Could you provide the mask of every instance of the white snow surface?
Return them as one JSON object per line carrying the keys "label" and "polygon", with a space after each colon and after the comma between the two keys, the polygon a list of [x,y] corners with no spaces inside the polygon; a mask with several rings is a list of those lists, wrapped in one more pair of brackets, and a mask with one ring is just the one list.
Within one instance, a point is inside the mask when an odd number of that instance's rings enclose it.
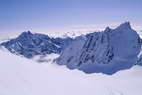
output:
{"label": "white snow surface", "polygon": [[128,70],[121,71],[111,76],[100,74],[86,74],[80,71],[76,70],[70,70],[63,66],[56,66],[58,65],[47,63],[49,64],[41,64],[37,63],[34,61],[23,58],[9,53],[10,52],[0,50],[0,95],[142,95],[142,67],[138,66],[136,66]]}
{"label": "white snow surface", "polygon": [[142,31],[138,31],[137,33],[138,33],[141,39],[142,39]]}

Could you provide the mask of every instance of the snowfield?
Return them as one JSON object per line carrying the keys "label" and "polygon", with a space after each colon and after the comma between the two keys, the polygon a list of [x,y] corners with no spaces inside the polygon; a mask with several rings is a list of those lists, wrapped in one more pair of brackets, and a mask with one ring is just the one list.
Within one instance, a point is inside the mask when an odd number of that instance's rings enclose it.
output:
{"label": "snowfield", "polygon": [[70,70],[63,66],[58,66],[54,64],[46,63],[39,64],[34,61],[30,60],[11,54],[8,52],[0,50],[0,95],[142,95],[142,67],[140,66],[135,66],[132,68],[128,70],[119,71],[111,76],[100,74],[102,73],[96,74],[86,74],[80,71],[76,70]]}

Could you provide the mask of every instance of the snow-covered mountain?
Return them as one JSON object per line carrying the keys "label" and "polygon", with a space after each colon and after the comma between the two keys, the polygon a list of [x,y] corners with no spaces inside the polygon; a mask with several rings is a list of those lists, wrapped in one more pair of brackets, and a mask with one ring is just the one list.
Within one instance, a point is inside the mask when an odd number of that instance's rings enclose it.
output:
{"label": "snow-covered mountain", "polygon": [[73,39],[68,37],[64,38],[54,38],[47,36],[49,35],[39,34],[38,33],[32,34],[29,30],[28,32],[24,32],[16,38],[2,43],[1,45],[8,49],[10,52],[20,55],[18,54],[25,56],[23,57],[31,58],[37,55],[44,55],[48,54],[55,53],[59,54],[65,47],[73,41]]}
{"label": "snow-covered mountain", "polygon": [[24,32],[16,38],[15,39],[11,39],[8,41],[1,43],[1,46],[3,46],[9,50],[10,52],[15,54],[24,56],[27,58],[32,58],[39,62],[46,62],[50,61],[50,57],[52,61],[55,59],[48,56],[56,55],[57,56],[55,60],[57,64],[61,65],[65,65],[70,69],[78,69],[83,71],[87,73],[99,73],[112,74],[120,70],[132,68],[131,67],[136,64],[142,65],[142,53],[141,47],[142,41],[136,31],[132,29],[129,22],[125,22],[119,26],[115,29],[110,29],[108,26],[104,31],[100,32],[96,32],[83,35],[72,38],[65,36],[61,38],[59,37],[54,38],[47,35],[36,33],[34,34],[29,31],[28,32]]}
{"label": "snow-covered mountain", "polygon": [[98,32],[90,34],[88,37],[89,38],[81,37],[73,41],[73,43],[67,48],[62,52],[61,56],[57,59],[57,63],[61,65],[66,65],[68,68],[73,69],[78,69],[83,71],[87,73],[92,73],[97,72],[97,73],[101,72],[107,74],[112,74],[120,70],[131,68],[137,62],[138,58],[139,57],[137,57],[140,52],[141,46],[141,40],[139,36],[136,31],[132,29],[129,22],[126,22],[122,24],[115,29],[111,29],[108,27],[102,32]]}

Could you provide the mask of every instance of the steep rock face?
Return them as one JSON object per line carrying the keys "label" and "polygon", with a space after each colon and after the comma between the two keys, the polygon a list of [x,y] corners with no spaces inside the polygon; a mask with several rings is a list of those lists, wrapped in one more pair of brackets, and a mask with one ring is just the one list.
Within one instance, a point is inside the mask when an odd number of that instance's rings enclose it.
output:
{"label": "steep rock face", "polygon": [[[80,36],[76,38],[72,43],[73,44],[71,44],[62,52],[60,56],[62,57],[60,57],[56,60],[58,64],[63,65],[63,64],[66,65],[66,63],[71,63],[69,62],[76,63],[77,59],[76,61],[76,58],[73,57],[78,57],[74,55],[78,55],[80,52],[80,51],[85,43],[87,39],[86,36]],[[74,66],[74,64],[69,64],[72,65]],[[75,60],[72,60],[73,59]]]}
{"label": "steep rock face", "polygon": [[54,53],[58,53],[58,54],[67,46],[71,43],[73,39],[69,38],[50,38],[48,35],[38,34],[37,33],[33,34],[29,31],[28,32],[24,32],[16,38],[3,43],[1,45],[8,49],[9,51],[13,53],[22,55],[28,58],[31,58],[35,56],[36,55],[44,55]]}
{"label": "steep rock face", "polygon": [[62,65],[62,64],[67,66],[68,68],[73,69],[78,69],[83,71],[87,73],[92,73],[97,72],[95,73],[101,72],[107,74],[112,74],[120,70],[127,69],[131,67],[136,63],[137,59],[137,55],[139,54],[141,45],[139,42],[139,38],[140,39],[138,35],[131,27],[129,23],[130,22],[127,22],[120,25],[120,26],[115,29],[106,28],[106,30],[102,32],[99,32],[91,34],[87,39],[88,40],[82,40],[80,39],[76,41],[75,40],[71,46],[64,50],[64,51],[61,56],[57,59],[57,63]]}

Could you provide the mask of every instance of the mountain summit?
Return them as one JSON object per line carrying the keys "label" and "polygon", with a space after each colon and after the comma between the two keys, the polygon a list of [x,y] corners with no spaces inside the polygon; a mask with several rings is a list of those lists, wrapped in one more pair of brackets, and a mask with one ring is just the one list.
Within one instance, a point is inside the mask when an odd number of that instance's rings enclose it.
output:
{"label": "mountain summit", "polygon": [[131,22],[125,22],[123,23],[119,26],[116,28],[120,30],[121,29],[132,29],[130,23]]}
{"label": "mountain summit", "polygon": [[29,31],[25,32],[24,32],[20,34],[17,38],[13,39],[10,40],[1,44],[3,46],[9,50],[10,52],[20,55],[22,55],[27,58],[31,58],[37,55],[44,55],[48,54],[55,53],[59,54],[67,45],[68,47],[68,44],[72,42],[73,39],[69,38],[52,38],[47,35],[41,34],[36,33],[34,34]]}

